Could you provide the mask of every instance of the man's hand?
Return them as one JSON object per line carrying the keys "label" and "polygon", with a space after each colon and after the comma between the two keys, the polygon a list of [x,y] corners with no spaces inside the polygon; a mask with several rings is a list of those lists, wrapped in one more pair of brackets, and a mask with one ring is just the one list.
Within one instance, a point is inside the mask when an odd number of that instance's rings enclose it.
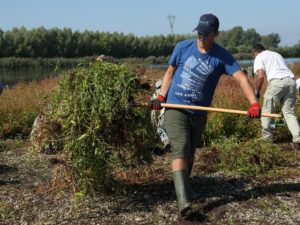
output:
{"label": "man's hand", "polygon": [[261,112],[260,108],[259,103],[253,103],[249,109],[248,108],[248,112],[247,114],[249,118],[259,118],[261,116]]}
{"label": "man's hand", "polygon": [[255,96],[258,101],[260,97],[260,91],[256,89],[255,90]]}
{"label": "man's hand", "polygon": [[161,95],[158,95],[157,98],[151,100],[148,105],[150,108],[150,109],[154,110],[158,110],[162,109],[161,104],[162,103],[165,101],[165,97]]}

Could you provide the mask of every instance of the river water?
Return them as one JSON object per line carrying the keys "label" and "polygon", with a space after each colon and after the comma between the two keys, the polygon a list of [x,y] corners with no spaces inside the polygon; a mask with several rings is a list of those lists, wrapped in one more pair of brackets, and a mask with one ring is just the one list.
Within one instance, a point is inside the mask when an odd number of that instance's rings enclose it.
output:
{"label": "river water", "polygon": [[[19,70],[17,71],[1,71],[0,69],[0,82],[1,80],[5,88],[6,87],[11,87],[16,84],[22,82],[30,82],[30,81],[43,79],[52,75],[57,74],[57,70],[55,73],[54,69],[44,69],[40,68],[38,69]],[[244,64],[246,67],[250,65],[250,66],[253,65],[253,60],[238,60],[238,61],[242,66],[243,68]],[[154,69],[162,69],[167,68],[167,64],[163,64],[161,65],[150,65],[147,67]],[[285,58],[286,62],[289,64],[297,62],[300,62],[300,58]]]}
{"label": "river water", "polygon": [[[252,66],[254,61],[251,59],[247,59],[249,60],[237,60],[239,64],[243,67],[246,66],[246,67],[248,66]],[[164,69],[168,67],[168,65],[166,64],[157,64],[159,65],[154,64],[153,65],[149,65],[149,68],[154,69]],[[288,64],[297,63],[295,62],[300,62],[300,58],[285,58],[286,63]]]}
{"label": "river water", "polygon": [[0,70],[0,80],[4,86],[4,87],[8,88],[13,86],[18,83],[26,83],[35,80],[39,80],[58,74],[58,72],[53,69],[37,68],[37,69],[17,70],[8,71],[6,70]]}

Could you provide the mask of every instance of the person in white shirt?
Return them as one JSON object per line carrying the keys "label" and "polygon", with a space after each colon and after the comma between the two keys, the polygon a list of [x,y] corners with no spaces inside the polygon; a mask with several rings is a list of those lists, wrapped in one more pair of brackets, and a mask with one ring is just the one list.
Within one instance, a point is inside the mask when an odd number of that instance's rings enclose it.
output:
{"label": "person in white shirt", "polygon": [[[260,91],[265,78],[267,79],[268,85],[264,95],[264,100],[262,108],[262,113],[272,113],[275,111],[275,107],[278,102],[280,103],[283,116],[290,131],[293,137],[293,142],[297,144],[297,148],[299,148],[300,138],[300,130],[298,121],[295,113],[296,101],[296,83],[293,72],[289,69],[282,56],[274,51],[266,50],[263,45],[259,44],[253,45],[254,63],[254,72],[256,75],[256,97],[260,98]],[[272,134],[272,119],[268,117],[261,117],[262,127],[262,135],[261,139],[269,141],[273,141]]]}
{"label": "person in white shirt", "polygon": [[296,87],[299,92],[300,92],[300,78],[296,79]]}

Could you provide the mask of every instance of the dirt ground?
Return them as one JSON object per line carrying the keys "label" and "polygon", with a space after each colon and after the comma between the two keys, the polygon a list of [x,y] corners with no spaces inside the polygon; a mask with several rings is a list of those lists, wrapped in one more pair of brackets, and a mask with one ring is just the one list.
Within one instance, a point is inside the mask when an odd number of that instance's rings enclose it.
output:
{"label": "dirt ground", "polygon": [[[169,166],[171,158],[169,152],[156,155],[153,165],[134,169],[130,171],[119,171],[120,176],[126,178],[128,182],[124,183],[125,191],[117,197],[113,195],[105,198],[97,195],[81,198],[80,192],[73,195],[72,186],[67,184],[72,182],[67,172],[68,168],[60,162],[58,155],[28,154],[28,141],[5,140],[7,147],[0,150],[0,224],[24,225],[29,224],[99,224],[103,225],[124,224],[193,224],[218,225],[233,224],[300,225],[300,178],[299,173],[300,165],[296,166],[296,173],[275,180],[247,178],[223,172],[203,174],[196,170],[200,166],[196,164],[192,179],[192,188],[201,194],[200,198],[194,201],[193,210],[189,217],[184,219],[178,217],[176,202]],[[197,163],[201,162],[201,150],[197,155]],[[300,152],[295,152],[295,156],[299,157]]]}

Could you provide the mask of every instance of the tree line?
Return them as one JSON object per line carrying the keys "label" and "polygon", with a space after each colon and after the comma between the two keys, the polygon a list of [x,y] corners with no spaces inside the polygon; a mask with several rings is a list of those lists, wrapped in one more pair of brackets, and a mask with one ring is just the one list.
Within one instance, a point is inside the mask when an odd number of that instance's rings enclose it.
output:
{"label": "tree line", "polygon": [[[64,57],[69,58],[91,56],[102,54],[118,58],[123,58],[138,57],[143,58],[151,56],[159,57],[160,56],[168,56],[171,54],[175,44],[179,41],[196,37],[196,34],[176,35],[165,35],[145,36],[139,37],[132,34],[125,35],[124,33],[112,32],[114,33],[84,30],[83,32],[77,31],[73,31],[69,28],[59,29],[60,28],[46,29],[43,27],[36,28],[29,30],[24,27],[20,27],[6,31],[0,30],[0,57],[20,57],[41,58]],[[239,59],[247,58],[251,57],[251,50],[253,45],[259,42],[263,44],[269,49],[275,49],[286,57],[300,57],[300,43],[290,47],[278,47],[281,40],[279,35],[275,33],[267,35],[260,35],[253,29],[244,30],[238,26],[226,31],[221,31],[217,41],[219,44],[226,48]]]}

